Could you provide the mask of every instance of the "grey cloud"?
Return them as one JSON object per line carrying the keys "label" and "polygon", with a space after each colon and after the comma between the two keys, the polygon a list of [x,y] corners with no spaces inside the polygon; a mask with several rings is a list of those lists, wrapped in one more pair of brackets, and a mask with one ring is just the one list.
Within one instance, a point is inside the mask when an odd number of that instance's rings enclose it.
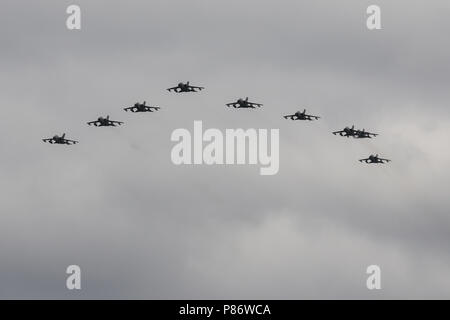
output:
{"label": "grey cloud", "polygon": [[[80,33],[65,30],[65,9],[71,1],[4,1],[0,26],[2,78],[0,142],[2,147],[0,225],[0,298],[324,298],[449,298],[448,159],[448,81],[448,4],[443,1],[377,1],[382,8],[383,30],[373,33],[365,29],[365,9],[372,2],[364,1],[210,1],[81,1],[83,24]],[[194,120],[203,120],[204,128],[280,128],[280,172],[276,176],[262,177],[255,166],[206,167],[175,166],[170,162],[171,132],[177,128],[192,128]],[[355,141],[333,136],[330,132],[352,124],[382,134],[372,141]],[[83,273],[82,292],[75,293],[65,290],[65,268],[70,264],[80,264]],[[370,263],[382,266],[383,290],[376,293],[365,289],[365,269]],[[164,89],[186,79],[207,87],[201,94],[179,96],[167,93]],[[316,123],[296,123],[282,120],[283,114],[304,108],[323,117]],[[139,100],[162,106],[161,112],[148,115],[127,114],[120,109]],[[244,95],[265,104],[261,110],[229,110],[224,104]],[[71,148],[45,145],[39,139],[64,132],[81,143]],[[103,114],[125,122],[121,128],[89,128],[84,123]],[[374,152],[394,160],[385,167],[365,167],[356,161]]]}

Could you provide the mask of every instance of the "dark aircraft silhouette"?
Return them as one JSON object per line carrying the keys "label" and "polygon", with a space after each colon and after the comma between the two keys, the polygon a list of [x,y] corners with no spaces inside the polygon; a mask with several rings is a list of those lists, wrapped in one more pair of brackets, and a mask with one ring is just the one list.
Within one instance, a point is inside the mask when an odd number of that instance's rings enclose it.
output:
{"label": "dark aircraft silhouette", "polygon": [[368,132],[364,129],[362,130],[356,130],[355,135],[354,133],[354,138],[359,138],[357,139],[365,138],[369,138],[376,137],[378,134]]}
{"label": "dark aircraft silhouette", "polygon": [[382,164],[392,161],[388,159],[379,158],[377,153],[377,155],[371,155],[367,158],[365,159],[361,159],[358,161],[363,162],[370,164],[374,164],[372,163],[378,164],[378,163]]}
{"label": "dark aircraft silhouette", "polygon": [[248,97],[246,97],[246,99],[239,98],[236,102],[225,104],[229,107],[240,108],[254,108],[263,106],[263,104],[249,102],[248,99]]}
{"label": "dark aircraft silhouette", "polygon": [[354,128],[354,124],[350,129],[350,127],[346,127],[342,130],[334,132],[333,133],[334,135],[339,134],[341,136],[348,137],[352,136],[353,137],[355,135],[356,131]]}
{"label": "dark aircraft silhouette", "polygon": [[153,110],[151,109],[158,110],[161,108],[158,106],[148,106],[146,105],[146,101],[145,101],[142,103],[136,102],[133,106],[124,108],[124,109],[126,112],[130,111],[134,113],[139,112],[153,112]]}
{"label": "dark aircraft silhouette", "polygon": [[93,125],[97,127],[106,126],[112,126],[121,125],[124,123],[122,122],[109,120],[109,114],[106,118],[100,117],[95,121],[93,121],[86,123],[90,126]]}
{"label": "dark aircraft silhouette", "polygon": [[339,134],[340,136],[347,137],[347,138],[351,137],[359,139],[366,138],[371,138],[376,136],[379,134],[371,133],[364,130],[366,129],[360,130],[356,129],[355,130],[354,125],[350,128],[351,127],[346,127],[342,130],[334,132],[332,133],[335,135]]}
{"label": "dark aircraft silhouette", "polygon": [[317,120],[321,117],[306,114],[306,109],[304,109],[303,112],[298,111],[294,114],[290,115],[285,115],[284,117],[285,119],[298,120],[307,120],[311,121],[313,120]]}
{"label": "dark aircraft silhouette", "polygon": [[170,92],[182,93],[183,92],[196,92],[200,91],[204,89],[204,87],[192,86],[189,84],[189,80],[187,83],[179,83],[176,87],[168,88],[167,90]]}
{"label": "dark aircraft silhouette", "polygon": [[65,144],[70,145],[78,143],[78,141],[71,140],[67,139],[65,139],[65,132],[62,136],[54,135],[52,138],[42,139],[44,142],[47,142],[51,144]]}

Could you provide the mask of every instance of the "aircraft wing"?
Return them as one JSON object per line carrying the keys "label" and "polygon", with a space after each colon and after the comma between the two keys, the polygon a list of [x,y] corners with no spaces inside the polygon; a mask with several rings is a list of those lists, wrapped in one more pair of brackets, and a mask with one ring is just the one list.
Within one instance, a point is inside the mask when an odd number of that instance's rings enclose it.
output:
{"label": "aircraft wing", "polygon": [[127,113],[128,111],[135,112],[138,110],[137,107],[133,106],[129,107],[124,108],[124,109]]}
{"label": "aircraft wing", "polygon": [[309,115],[305,115],[306,118],[307,116],[308,120],[313,120],[313,119],[317,120],[321,118],[318,116]]}
{"label": "aircraft wing", "polygon": [[372,136],[374,137],[378,135],[378,134],[368,132],[364,131],[357,131],[354,137],[357,138],[372,138]]}
{"label": "aircraft wing", "polygon": [[170,92],[174,91],[175,92],[179,92],[179,89],[181,88],[177,87],[174,87],[166,89]]}
{"label": "aircraft wing", "polygon": [[282,116],[286,119],[288,119],[295,120],[293,119],[297,116],[294,114],[290,115],[288,115]]}
{"label": "aircraft wing", "polygon": [[74,144],[78,143],[78,141],[66,139],[64,139],[64,141],[70,143]]}
{"label": "aircraft wing", "polygon": [[98,121],[90,121],[92,122],[88,122],[86,123],[90,126],[93,125],[97,126]]}
{"label": "aircraft wing", "polygon": [[193,86],[189,86],[189,88],[195,90],[193,91],[198,90],[200,91],[204,89],[204,87]]}
{"label": "aircraft wing", "polygon": [[248,102],[248,105],[255,107],[260,107],[264,105],[262,104],[256,103]]}

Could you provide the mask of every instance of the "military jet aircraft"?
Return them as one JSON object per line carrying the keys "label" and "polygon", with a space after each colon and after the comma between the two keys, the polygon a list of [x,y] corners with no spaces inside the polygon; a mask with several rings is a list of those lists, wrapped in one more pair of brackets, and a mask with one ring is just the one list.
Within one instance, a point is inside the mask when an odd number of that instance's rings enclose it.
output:
{"label": "military jet aircraft", "polygon": [[106,126],[111,126],[122,125],[123,123],[124,122],[109,120],[109,114],[106,118],[100,117],[95,121],[93,121],[86,123],[90,126],[93,125],[97,127]]}
{"label": "military jet aircraft", "polygon": [[341,136],[347,137],[347,138],[351,136],[353,137],[355,135],[356,131],[354,128],[354,124],[350,129],[350,127],[346,127],[342,130],[333,132],[334,135],[339,134]]}
{"label": "military jet aircraft", "polygon": [[378,154],[376,155],[371,155],[367,158],[358,160],[361,162],[364,162],[370,164],[375,163],[375,164],[379,163],[382,164],[392,161],[388,159],[379,158]]}
{"label": "military jet aircraft", "polygon": [[341,136],[349,138],[350,137],[361,139],[362,138],[371,138],[376,136],[379,134],[371,133],[364,130],[366,129],[360,130],[356,129],[355,130],[354,125],[350,128],[351,127],[346,127],[342,130],[334,132],[332,133],[335,135],[339,134]]}
{"label": "military jet aircraft", "polygon": [[355,135],[354,133],[354,138],[360,139],[363,138],[369,138],[376,137],[378,134],[368,132],[364,129],[362,130],[356,130]]}
{"label": "military jet aircraft", "polygon": [[65,139],[65,132],[62,136],[54,135],[52,138],[42,139],[44,142],[47,142],[51,144],[63,144],[72,145],[78,143],[78,141],[71,140],[67,139]]}
{"label": "military jet aircraft", "polygon": [[185,92],[196,92],[200,91],[204,89],[204,87],[192,86],[190,85],[189,81],[186,83],[184,83],[180,82],[176,87],[168,88],[167,90],[170,92],[182,93]]}
{"label": "military jet aircraft", "polygon": [[153,112],[153,110],[158,110],[161,108],[158,106],[148,106],[146,105],[146,101],[145,101],[142,103],[136,102],[133,106],[124,108],[124,109],[126,112],[130,111],[134,113],[139,112]]}
{"label": "military jet aircraft", "polygon": [[303,112],[299,111],[298,110],[295,114],[289,115],[285,115],[284,117],[285,119],[298,120],[307,120],[311,121],[313,120],[317,120],[321,117],[306,114],[306,109],[304,109]]}
{"label": "military jet aircraft", "polygon": [[229,107],[240,108],[254,108],[263,106],[263,104],[249,102],[248,99],[250,98],[246,97],[246,99],[242,99],[242,98],[239,99],[235,102],[225,104]]}

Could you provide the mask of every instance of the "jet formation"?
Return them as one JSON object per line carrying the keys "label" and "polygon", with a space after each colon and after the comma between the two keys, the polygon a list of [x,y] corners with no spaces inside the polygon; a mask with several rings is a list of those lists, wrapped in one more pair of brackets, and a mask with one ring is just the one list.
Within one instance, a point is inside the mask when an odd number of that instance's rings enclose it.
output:
{"label": "jet formation", "polygon": [[[348,138],[352,137],[356,139],[370,139],[379,135],[368,131],[364,130],[356,129],[353,124],[350,128],[348,126],[341,130],[333,132],[333,134]],[[263,104],[249,101],[248,97],[244,98],[240,98],[234,102],[228,103],[225,105],[228,107],[232,107],[236,109],[252,109],[261,108]],[[142,103],[138,102],[131,106],[123,108],[124,111],[134,113],[153,112],[162,109],[158,106],[151,106],[146,104],[146,100]],[[177,93],[187,93],[198,92],[204,90],[204,87],[190,85],[189,80],[185,83],[181,82],[176,86],[167,89],[167,91]],[[124,124],[120,121],[110,120],[109,115],[105,117],[100,117],[93,121],[87,122],[88,126],[105,127],[115,127]],[[284,114],[283,119],[308,121],[319,120],[321,116],[311,115],[306,113],[306,108],[302,111],[298,111],[293,114],[285,115]],[[67,139],[66,140],[65,133],[61,136],[55,135],[51,138],[41,139],[45,142],[52,144],[69,145],[73,145],[78,143],[78,141]],[[367,158],[361,159],[358,161],[370,164],[382,164],[392,161],[389,159],[381,158],[377,155],[371,155]]]}

